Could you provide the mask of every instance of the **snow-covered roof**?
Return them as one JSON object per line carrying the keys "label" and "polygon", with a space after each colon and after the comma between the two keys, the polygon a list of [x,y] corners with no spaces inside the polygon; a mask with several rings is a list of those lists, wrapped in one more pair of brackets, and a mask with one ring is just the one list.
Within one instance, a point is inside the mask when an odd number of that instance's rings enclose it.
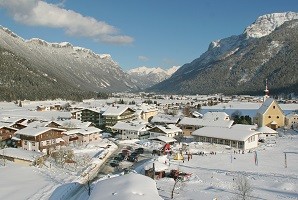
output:
{"label": "snow-covered roof", "polygon": [[138,174],[130,173],[132,174],[128,174],[120,176],[107,179],[97,182],[88,200],[102,200],[100,199],[109,200],[163,200],[158,194],[155,181],[149,177]]}
{"label": "snow-covered roof", "polygon": [[85,135],[89,135],[95,133],[100,133],[102,130],[98,128],[94,127],[88,127],[84,128],[71,130],[64,132],[64,134],[69,135],[78,134]]}
{"label": "snow-covered roof", "polygon": [[261,133],[278,134],[276,133],[278,132],[266,126],[263,126],[257,129],[257,131]]}
{"label": "snow-covered roof", "polygon": [[[275,100],[271,98],[267,98],[265,101],[257,111],[257,113],[264,114],[265,114],[265,113],[269,108],[272,104],[273,102],[274,104]],[[282,110],[277,103],[276,104],[282,112],[283,112]]]}
{"label": "snow-covered roof", "polygon": [[226,120],[228,119],[229,121],[229,115],[227,113],[223,112],[208,112],[203,115],[203,119],[208,120]]}
{"label": "snow-covered roof", "polygon": [[64,129],[60,129],[49,127],[41,127],[35,126],[37,127],[27,127],[22,129],[15,132],[15,134],[23,135],[32,136],[37,136],[41,134],[50,130],[56,130],[65,131]]}
{"label": "snow-covered roof", "polygon": [[136,107],[136,109],[141,110],[144,112],[149,112],[158,111],[158,110],[155,105],[150,105],[143,103],[142,104]]}
{"label": "snow-covered roof", "polygon": [[180,117],[178,116],[167,115],[163,115],[159,114],[160,115],[156,115],[152,118],[151,123],[162,123],[171,124],[175,124],[179,121]]}
{"label": "snow-covered roof", "polygon": [[3,128],[7,128],[8,129],[17,131],[18,129],[8,126],[10,125],[5,123],[0,123],[0,129]]}
{"label": "snow-covered roof", "polygon": [[162,141],[166,143],[176,142],[177,140],[171,137],[162,136],[158,136],[154,138],[148,138],[152,140],[152,139],[156,139]]}
{"label": "snow-covered roof", "polygon": [[19,148],[6,148],[0,151],[0,155],[2,155],[6,156],[20,159],[30,161],[34,161],[35,159],[44,155],[43,153],[34,151],[30,151]]}
{"label": "snow-covered roof", "polygon": [[145,129],[147,125],[142,123],[137,123],[129,122],[131,123],[121,122],[120,121],[118,122],[112,127],[111,128],[111,129],[124,130],[139,131],[145,130]]}
{"label": "snow-covered roof", "polygon": [[61,124],[62,127],[67,128],[84,128],[88,127],[93,123],[91,122],[83,122],[79,120],[75,119],[72,119],[68,120],[64,120]]}
{"label": "snow-covered roof", "polygon": [[0,127],[9,127],[14,124],[11,123],[1,122],[0,122]]}
{"label": "snow-covered roof", "polygon": [[[166,125],[158,125],[154,127],[156,127],[165,133],[173,133],[182,132],[182,130],[178,127],[173,124],[170,124]],[[151,130],[150,128],[149,132]],[[153,127],[152,129],[154,129]]]}
{"label": "snow-covered roof", "polygon": [[203,114],[200,113],[196,111],[195,110],[192,114],[193,116],[198,118],[199,117],[203,117]]}
{"label": "snow-covered roof", "polygon": [[242,141],[246,141],[249,137],[260,133],[258,131],[250,130],[249,130],[246,128],[240,129],[242,128],[232,128],[234,127],[229,128],[211,127],[203,127],[193,132],[192,135],[197,136],[202,136],[216,138],[226,139],[231,140]]}
{"label": "snow-covered roof", "polygon": [[293,112],[294,113],[291,113],[287,115],[286,114],[286,118],[298,117],[298,114]]}
{"label": "snow-covered roof", "polygon": [[164,171],[168,169],[169,167],[169,166],[165,164],[155,160],[156,161],[150,161],[144,164],[143,167],[145,170],[149,170],[149,169],[153,168],[153,162],[154,164],[154,168],[156,172]]}
{"label": "snow-covered roof", "polygon": [[257,128],[257,124],[253,125],[240,124],[236,124],[231,127],[234,129],[239,129],[244,130],[242,129],[252,130],[256,130]]}
{"label": "snow-covered roof", "polygon": [[218,119],[216,120],[208,118],[204,118],[202,119],[198,118],[194,118],[184,117],[179,123],[179,125],[187,125],[198,126],[202,126],[207,127],[205,126],[212,127],[231,127],[234,121],[232,120],[228,120]]}
{"label": "snow-covered roof", "polygon": [[120,115],[128,109],[131,109],[127,106],[126,106],[120,105],[122,106],[111,106],[106,110],[105,111],[102,115],[105,116],[116,116]]}

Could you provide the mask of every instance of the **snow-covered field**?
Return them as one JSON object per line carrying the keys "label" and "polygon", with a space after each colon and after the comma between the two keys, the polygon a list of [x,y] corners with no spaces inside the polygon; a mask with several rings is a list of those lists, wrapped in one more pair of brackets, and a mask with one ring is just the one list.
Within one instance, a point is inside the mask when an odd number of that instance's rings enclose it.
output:
{"label": "snow-covered field", "polygon": [[[242,175],[247,178],[252,188],[251,199],[298,199],[298,154],[287,154],[287,168],[285,168],[285,158],[284,151],[292,151],[298,153],[297,143],[298,139],[297,135],[288,135],[283,137],[278,138],[270,144],[264,144],[257,149],[258,166],[255,163],[255,153],[236,154],[227,152],[219,153],[215,155],[209,155],[205,156],[193,155],[193,158],[188,161],[171,161],[170,168],[176,168],[184,172],[192,174],[188,181],[179,182],[176,187],[174,194],[174,199],[180,200],[201,199],[237,199],[238,192],[235,188],[238,177]],[[157,181],[160,194],[164,199],[170,199],[172,190],[174,183],[173,179],[166,178]]]}

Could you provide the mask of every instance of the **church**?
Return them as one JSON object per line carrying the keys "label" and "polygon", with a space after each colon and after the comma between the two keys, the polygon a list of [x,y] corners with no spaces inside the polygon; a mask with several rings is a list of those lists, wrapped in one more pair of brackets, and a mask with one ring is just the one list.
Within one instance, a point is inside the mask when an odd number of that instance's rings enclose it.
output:
{"label": "church", "polygon": [[254,122],[259,126],[257,127],[262,127],[266,126],[274,130],[278,128],[283,127],[285,124],[285,116],[282,110],[275,100],[274,99],[269,97],[269,92],[267,83],[267,79],[266,81],[266,85],[265,94],[263,98],[263,103],[256,113],[256,117],[254,118]]}

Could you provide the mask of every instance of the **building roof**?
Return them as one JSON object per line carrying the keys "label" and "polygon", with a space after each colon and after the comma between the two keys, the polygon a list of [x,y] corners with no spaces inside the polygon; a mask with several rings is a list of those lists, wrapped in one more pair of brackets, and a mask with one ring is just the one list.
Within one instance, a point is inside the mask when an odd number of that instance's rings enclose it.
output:
{"label": "building roof", "polygon": [[147,112],[151,112],[158,111],[158,110],[155,105],[150,105],[143,103],[142,104],[137,106],[136,109],[141,110],[146,113]]}
{"label": "building roof", "polygon": [[111,129],[124,130],[139,131],[146,130],[147,125],[143,123],[139,122],[141,123],[128,122],[130,123],[122,122],[118,121],[115,125],[111,127]]}
{"label": "building roof", "polygon": [[178,141],[177,140],[171,137],[162,136],[158,136],[155,138],[150,138],[152,139],[156,139],[166,143],[170,143]]}
{"label": "building roof", "polygon": [[179,125],[189,125],[193,126],[214,127],[231,127],[234,121],[232,120],[215,119],[205,118],[194,118],[184,117],[179,123]]}
{"label": "building roof", "polygon": [[178,123],[178,122],[180,118],[179,116],[165,115],[158,114],[158,115],[153,116],[152,121],[151,119],[151,123],[161,123],[170,124],[174,124]]}
{"label": "building roof", "polygon": [[20,148],[6,148],[0,151],[0,155],[8,156],[9,157],[16,158],[29,161],[34,161],[35,159],[40,157],[44,155],[44,154],[40,152],[24,150]]}
{"label": "building roof", "polygon": [[287,115],[286,114],[286,118],[298,117],[298,114],[293,112],[294,113],[291,113]]}
{"label": "building roof", "polygon": [[182,132],[182,130],[178,127],[173,124],[170,124],[166,125],[158,125],[149,130],[149,131],[155,128],[157,128],[161,130],[163,132],[167,134],[179,132]]}
{"label": "building roof", "polygon": [[41,134],[50,130],[56,130],[65,131],[64,129],[60,129],[49,127],[40,127],[36,126],[34,127],[27,127],[22,129],[15,132],[16,136],[17,134],[21,135],[32,136],[37,136]]}
{"label": "building roof", "polygon": [[227,120],[228,117],[229,119],[229,115],[227,113],[223,112],[208,112],[203,115],[203,119],[208,120]]}
{"label": "building roof", "polygon": [[9,124],[1,124],[0,122],[0,129],[3,128],[7,128],[8,129],[17,131],[18,129],[8,126],[7,125]]}
{"label": "building roof", "polygon": [[266,135],[266,133],[273,134],[277,134],[278,132],[266,126],[263,126],[257,129],[257,131],[261,133],[265,133]]}
{"label": "building roof", "polygon": [[65,128],[84,128],[88,127],[92,125],[92,122],[83,122],[79,120],[75,119],[72,119],[68,120],[64,120],[61,124],[62,127]]}
{"label": "building roof", "polygon": [[202,136],[216,138],[226,139],[231,140],[242,141],[246,141],[250,136],[255,135],[260,133],[257,131],[252,130],[248,130],[247,127],[239,128],[241,127],[232,128],[234,127],[229,128],[213,127],[203,127],[193,132],[192,135],[197,136]]}
{"label": "building roof", "polygon": [[108,200],[121,200],[125,199],[134,200],[162,200],[158,193],[156,186],[156,182],[152,179],[146,176],[138,174],[133,173],[119,176],[107,179],[97,182],[88,200],[99,200],[103,199]]}
{"label": "building roof", "polygon": [[102,115],[105,116],[118,116],[125,112],[128,108],[129,109],[133,110],[127,106],[120,105],[122,106],[116,105],[118,106],[110,106],[107,110],[106,109]]}
{"label": "building roof", "polygon": [[86,128],[75,129],[64,132],[64,134],[69,135],[78,134],[85,135],[89,135],[95,133],[100,133],[102,130],[98,128],[94,127],[84,127]]}
{"label": "building roof", "polygon": [[153,163],[154,165],[155,172],[159,172],[163,171],[168,170],[169,166],[156,160],[152,160],[154,161],[150,161],[144,164],[143,167],[145,170],[149,170],[149,169],[153,168]]}
{"label": "building roof", "polygon": [[[272,98],[267,98],[265,101],[257,111],[257,113],[262,114],[262,115],[266,113],[266,112],[269,108],[273,102],[274,102],[276,101]],[[283,112],[282,110],[276,102],[277,107],[279,108],[281,112]]]}

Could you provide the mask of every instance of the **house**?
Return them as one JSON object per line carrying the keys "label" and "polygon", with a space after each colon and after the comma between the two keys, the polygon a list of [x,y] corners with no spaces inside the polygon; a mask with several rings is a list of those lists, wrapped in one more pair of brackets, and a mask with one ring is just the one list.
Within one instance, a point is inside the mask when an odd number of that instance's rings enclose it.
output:
{"label": "house", "polygon": [[107,128],[109,128],[113,126],[119,121],[123,121],[125,122],[130,121],[136,119],[135,112],[135,111],[127,106],[119,105],[118,106],[114,105],[109,107],[103,112],[103,114],[102,115],[104,119],[104,123]]}
{"label": "house", "polygon": [[8,117],[4,117],[4,118],[0,120],[1,125],[2,124],[5,124],[5,126],[14,128],[19,129],[25,128],[26,126],[26,124],[28,120],[24,118]]}
{"label": "house", "polygon": [[158,110],[155,105],[149,105],[144,103],[142,104],[141,105],[136,107],[136,112],[140,111],[140,117],[142,120],[149,121],[156,115],[158,114]]}
{"label": "house", "polygon": [[133,199],[142,200],[163,200],[159,195],[156,187],[156,183],[153,179],[146,176],[134,173],[129,173],[131,174],[127,174],[110,178],[97,182],[88,200],[121,200],[126,199],[135,200]]}
{"label": "house", "polygon": [[64,136],[62,137],[65,142],[69,145],[79,146],[88,144],[93,141],[97,141],[101,140],[101,134],[100,134],[102,130],[98,128],[94,127],[85,127],[87,128],[74,129],[63,132]]}
{"label": "house", "polygon": [[81,109],[83,110],[73,112],[72,115],[73,117],[75,114],[75,119],[81,120],[83,122],[91,122],[98,128],[102,127],[104,125],[103,116],[102,117],[103,110],[100,108],[84,108],[86,109]]}
{"label": "house", "polygon": [[51,151],[55,149],[59,149],[60,147],[65,145],[65,141],[62,139],[63,133],[65,131],[64,129],[60,129],[48,127],[42,127],[37,126],[33,127],[27,127],[23,129],[16,131],[15,134],[21,141],[21,147],[26,150],[37,151],[45,153],[50,154]]}
{"label": "house", "polygon": [[3,126],[7,124],[0,124],[0,141],[1,145],[6,146],[14,146],[13,141],[11,140],[15,133],[18,129],[6,126]]}
{"label": "house", "polygon": [[17,148],[5,148],[0,151],[0,156],[4,159],[20,164],[28,166],[34,164],[36,160],[44,156],[44,154],[40,152],[28,151],[23,149]]}
{"label": "house", "polygon": [[270,136],[277,136],[278,132],[266,126],[262,126],[264,127],[260,127],[256,130],[262,134],[258,136],[260,137],[258,138],[262,138]]}
{"label": "house", "polygon": [[68,130],[78,129],[81,128],[85,128],[93,126],[95,126],[91,123],[93,122],[83,122],[79,120],[75,119],[69,119],[71,120],[66,120],[62,122],[61,121],[61,126],[60,128]]}
{"label": "house", "polygon": [[182,130],[184,136],[190,136],[192,132],[193,132],[198,129],[204,127],[224,127],[229,128],[233,125],[234,121],[232,120],[230,120],[229,115],[228,115],[224,112],[208,112],[201,118],[192,118],[186,117],[182,118],[178,125]]}
{"label": "house", "polygon": [[115,124],[115,125],[111,127],[111,129],[114,133],[118,133],[120,138],[124,140],[129,139],[145,139],[149,138],[150,134],[149,135],[148,129],[152,127],[147,124],[149,123],[144,123],[136,121],[128,122],[122,122],[120,121]]}
{"label": "house", "polygon": [[296,113],[291,113],[287,115],[286,114],[285,121],[285,125],[289,128],[298,128],[298,114]]}
{"label": "house", "polygon": [[247,150],[255,148],[258,146],[258,138],[259,132],[254,129],[257,127],[250,125],[243,125],[237,124],[237,126],[232,126],[231,128],[215,127],[205,127],[195,130],[192,134],[197,142],[204,142],[216,144],[226,145],[236,149]]}
{"label": "house", "polygon": [[150,122],[151,123],[155,125],[174,124],[177,124],[179,122],[180,118],[179,116],[168,115],[164,114],[157,114],[159,115],[155,115]]}
{"label": "house", "polygon": [[182,135],[182,130],[178,127],[173,124],[170,124],[166,125],[158,125],[148,130],[150,134],[150,138],[152,138],[160,136],[173,137]]}
{"label": "house", "polygon": [[259,127],[266,126],[272,129],[276,130],[276,129],[284,126],[285,124],[285,116],[282,110],[275,100],[271,98],[266,98],[266,100],[265,101],[257,111],[256,116],[254,119],[254,121]]}

